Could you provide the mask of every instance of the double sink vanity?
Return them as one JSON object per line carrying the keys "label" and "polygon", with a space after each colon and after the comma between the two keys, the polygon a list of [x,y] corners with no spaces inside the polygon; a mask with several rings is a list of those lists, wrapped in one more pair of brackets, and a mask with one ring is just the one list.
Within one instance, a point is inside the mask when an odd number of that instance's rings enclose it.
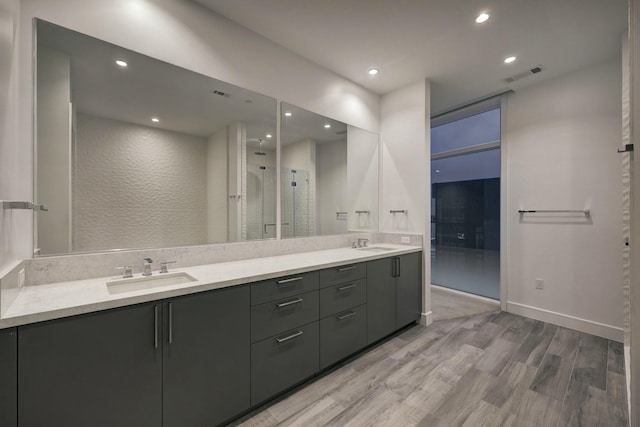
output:
{"label": "double sink vanity", "polygon": [[129,278],[98,278],[23,287],[0,321],[0,384],[15,384],[14,390],[1,390],[0,425],[28,427],[49,425],[82,426],[174,426],[219,425],[236,418],[317,375],[420,318],[422,301],[422,247],[383,244],[362,248],[341,248],[174,269],[167,273]]}

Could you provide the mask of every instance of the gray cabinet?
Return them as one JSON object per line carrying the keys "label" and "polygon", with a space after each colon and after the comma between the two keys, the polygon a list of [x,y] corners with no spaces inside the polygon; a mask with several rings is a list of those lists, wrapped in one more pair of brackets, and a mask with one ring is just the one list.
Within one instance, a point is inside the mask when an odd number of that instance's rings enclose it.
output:
{"label": "gray cabinet", "polygon": [[396,265],[396,329],[399,329],[420,319],[422,308],[422,252],[418,253],[411,253],[399,256]]}
{"label": "gray cabinet", "polygon": [[18,418],[21,427],[37,427],[55,425],[69,427],[90,425],[94,427],[131,426],[150,426],[157,427],[161,425],[162,389],[162,355],[160,341],[160,315],[161,308],[159,303],[149,303],[129,307],[19,327],[18,378]]}
{"label": "gray cabinet", "polygon": [[15,328],[0,330],[0,426],[13,427],[17,427],[17,332]]}
{"label": "gray cabinet", "polygon": [[319,368],[319,327],[317,321],[271,338],[252,344],[251,355],[251,404],[256,405],[263,402],[281,392],[305,380],[317,372]]}
{"label": "gray cabinet", "polygon": [[251,308],[251,339],[253,343],[297,327],[318,320],[318,290],[315,291],[296,295],[255,306]]}
{"label": "gray cabinet", "polygon": [[163,401],[162,410],[164,427],[200,426],[215,426],[231,419],[250,408],[250,297],[249,286],[240,286],[163,301],[164,330],[163,335]]}
{"label": "gray cabinet", "polygon": [[250,286],[240,286],[177,298],[20,327],[19,334],[19,418],[21,427],[53,425],[76,426],[214,426],[229,420],[250,408]]}
{"label": "gray cabinet", "polygon": [[366,346],[366,304],[364,304],[324,318],[320,322],[320,368],[323,369],[357,352]]}
{"label": "gray cabinet", "polygon": [[252,308],[251,313],[251,406],[259,404],[314,375],[319,370],[319,327],[318,323],[319,309],[319,271],[307,273],[255,283],[251,285]]}
{"label": "gray cabinet", "polygon": [[422,252],[416,252],[395,257],[391,257],[367,262],[367,343],[372,343],[419,319],[421,314],[422,300]]}
{"label": "gray cabinet", "polygon": [[390,257],[367,262],[367,343],[370,344],[390,334],[396,330],[396,280],[394,275],[395,269],[396,257]]}

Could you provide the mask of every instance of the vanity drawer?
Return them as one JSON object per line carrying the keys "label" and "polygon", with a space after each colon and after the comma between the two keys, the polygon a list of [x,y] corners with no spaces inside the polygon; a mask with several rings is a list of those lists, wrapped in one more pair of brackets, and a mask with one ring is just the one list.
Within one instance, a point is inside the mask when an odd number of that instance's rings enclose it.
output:
{"label": "vanity drawer", "polygon": [[306,273],[278,278],[251,284],[251,304],[256,305],[285,298],[318,289],[319,283],[319,272],[315,271]]}
{"label": "vanity drawer", "polygon": [[305,326],[287,331],[274,337],[252,344],[251,349],[251,405],[253,406],[302,381],[316,373],[319,369],[319,325],[317,321]]}
{"label": "vanity drawer", "polygon": [[320,368],[323,369],[356,352],[365,347],[366,343],[366,304],[363,304],[332,316],[330,316],[320,321]]}
{"label": "vanity drawer", "polygon": [[320,317],[322,318],[348,309],[366,303],[366,279],[360,279],[350,282],[348,282],[321,289],[320,292]]}
{"label": "vanity drawer", "polygon": [[308,323],[318,320],[319,314],[319,297],[318,290],[306,293],[297,295],[256,306],[251,308],[251,341],[256,342]]}
{"label": "vanity drawer", "polygon": [[320,271],[320,287],[323,288],[364,278],[366,277],[366,263],[357,263],[355,264],[351,264],[325,269]]}

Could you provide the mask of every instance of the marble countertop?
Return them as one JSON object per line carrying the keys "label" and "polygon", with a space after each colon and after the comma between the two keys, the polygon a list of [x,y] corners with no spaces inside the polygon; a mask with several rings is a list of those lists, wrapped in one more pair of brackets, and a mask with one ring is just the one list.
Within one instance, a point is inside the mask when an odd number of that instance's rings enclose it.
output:
{"label": "marble countertop", "polygon": [[[405,245],[378,244],[374,247],[384,247],[390,249],[383,251],[371,251],[349,248],[342,248],[220,263],[182,268],[170,269],[171,273],[185,272],[197,281],[180,284],[114,294],[109,293],[107,283],[121,279],[120,276],[98,278],[22,287],[13,302],[7,309],[0,319],[0,329],[140,303],[217,289],[347,264],[383,258],[413,252],[421,251],[422,247]],[[154,271],[154,276],[158,275],[158,271]],[[142,277],[139,273],[134,277]]]}

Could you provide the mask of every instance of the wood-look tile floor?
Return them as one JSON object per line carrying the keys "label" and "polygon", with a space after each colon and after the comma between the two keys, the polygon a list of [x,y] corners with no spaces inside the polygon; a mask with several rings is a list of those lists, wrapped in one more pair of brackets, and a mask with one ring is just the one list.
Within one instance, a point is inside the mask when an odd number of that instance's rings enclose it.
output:
{"label": "wood-look tile floor", "polygon": [[500,311],[500,302],[487,299],[478,298],[472,295],[461,293],[455,293],[445,288],[432,285],[430,288],[431,292],[431,307],[433,315],[433,322],[437,321],[473,315],[490,312]]}
{"label": "wood-look tile floor", "polygon": [[620,343],[503,312],[497,312],[435,322],[428,327],[414,326],[332,372],[313,381],[281,400],[233,424],[241,426],[462,426],[469,427],[492,426],[542,427],[561,426],[628,426],[623,347]]}

